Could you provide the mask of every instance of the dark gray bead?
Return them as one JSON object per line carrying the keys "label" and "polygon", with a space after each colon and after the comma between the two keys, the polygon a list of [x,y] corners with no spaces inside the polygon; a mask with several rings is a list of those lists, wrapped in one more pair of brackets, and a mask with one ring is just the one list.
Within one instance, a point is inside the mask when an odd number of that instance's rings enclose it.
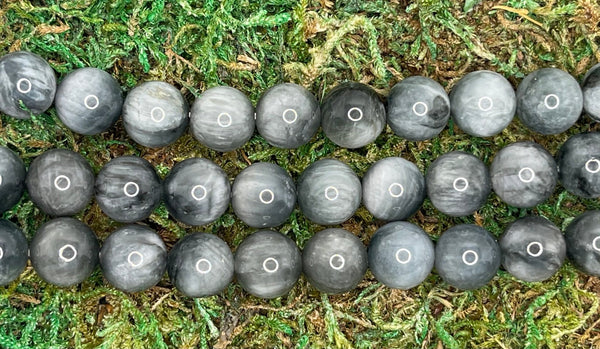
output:
{"label": "dark gray bead", "polygon": [[312,164],[304,170],[297,183],[298,197],[299,206],[304,215],[313,222],[323,225],[333,225],[343,223],[351,217],[359,206],[361,201],[361,183],[358,177],[349,166],[335,159],[322,159]]}
{"label": "dark gray bead", "polygon": [[368,258],[366,249],[361,240],[351,233],[343,229],[337,228],[329,228],[317,233],[307,241],[302,254],[303,270],[309,282],[318,290],[325,293],[336,294],[347,292],[357,287],[367,270]]}
{"label": "dark gray bead", "polygon": [[577,121],[582,111],[583,105],[583,96],[579,85],[575,79],[568,73],[555,68],[543,68],[530,73],[519,85],[517,89],[517,113],[522,123],[533,131],[547,135],[560,133],[565,131]]}
{"label": "dark gray bead", "polygon": [[434,246],[430,238],[422,229],[415,225],[407,222],[391,222],[378,229],[371,239],[368,250],[368,261],[369,267],[378,281],[389,287],[401,289],[410,289],[420,284],[430,273],[434,264],[435,251]]}
{"label": "dark gray bead", "polygon": [[583,102],[583,107],[586,113],[596,122],[600,122],[600,63],[595,65],[589,70],[585,76],[582,84]]}
{"label": "dark gray bead", "polygon": [[490,172],[493,188],[497,195],[505,202],[510,205],[521,208],[529,208],[537,205],[548,199],[554,190],[558,179],[557,165],[552,155],[537,143],[527,141],[514,143],[505,147],[496,154],[490,168]]}
{"label": "dark gray bead", "polygon": [[23,194],[25,186],[26,170],[23,162],[20,157],[9,149],[5,147],[0,147],[0,199],[0,214],[10,209],[19,202]]}
{"label": "dark gray bead", "polygon": [[490,281],[496,274],[501,262],[501,251],[494,237],[486,229],[470,224],[463,224],[451,228],[442,234],[437,242],[435,254],[435,267],[439,275],[450,285],[460,289],[467,290],[480,288]]}
{"label": "dark gray bead", "polygon": [[387,100],[387,121],[390,126],[396,135],[411,141],[421,141],[430,139],[438,135],[447,124],[450,114],[450,102],[447,94],[441,85],[430,78],[418,76],[411,76],[396,84],[391,90]]}
{"label": "dark gray bead", "polygon": [[257,297],[268,299],[279,297],[287,294],[298,280],[302,271],[302,259],[300,251],[293,240],[278,232],[263,230],[254,233],[247,237],[238,247],[235,254],[235,275],[238,282],[246,291]]}
{"label": "dark gray bead", "polygon": [[88,67],[75,70],[67,75],[58,87],[55,98],[55,106],[58,117],[68,128],[77,133],[85,135],[94,135],[105,131],[117,121],[121,113],[123,100],[119,84],[110,74],[100,69]]}
{"label": "dark gray bead", "polygon": [[470,154],[460,151],[454,151],[445,154],[436,159],[429,167],[426,176],[426,183],[428,195],[432,203],[439,211],[448,215],[458,217],[472,214],[484,204],[491,190],[491,182],[488,170],[484,163],[476,157]]}
{"label": "dark gray bead", "polygon": [[254,109],[249,99],[240,91],[234,88],[226,86],[219,86],[208,89],[197,98],[192,106],[191,113],[191,122],[190,126],[191,132],[196,139],[203,144],[208,147],[221,152],[226,152],[234,150],[243,146],[253,135],[255,126]]}
{"label": "dark gray bead", "polygon": [[565,232],[565,236],[567,249],[567,255],[580,270],[590,275],[600,277],[600,210],[586,212],[577,217],[570,223]]}
{"label": "dark gray bead", "polygon": [[268,227],[274,227],[283,224],[289,217],[296,203],[296,189],[293,181],[286,171],[277,165],[269,163],[255,163],[245,169],[235,178],[232,189],[232,207],[237,217],[243,221],[248,225],[255,228]]}
{"label": "dark gray bead", "polygon": [[450,102],[453,119],[459,128],[472,136],[485,137],[496,135],[509,125],[515,115],[516,107],[516,97],[512,85],[500,74],[487,70],[483,70],[468,73],[455,85],[450,94]]}
{"label": "dark gray bead", "polygon": [[385,107],[376,92],[370,87],[362,83],[348,82],[337,86],[326,95],[322,103],[322,126],[323,130],[329,139],[336,144],[342,147],[349,148],[360,148],[374,141],[382,132],[386,122]]}
{"label": "dark gray bead", "polygon": [[167,252],[165,244],[159,235],[151,229],[141,225],[134,224],[124,226],[116,230],[105,240],[100,252],[100,262],[103,273],[108,282],[116,288],[126,292],[137,292],[145,290],[157,284],[163,276],[166,268]]}
{"label": "dark gray bead", "polygon": [[545,218],[536,216],[528,216],[517,220],[509,225],[500,239],[499,243],[502,253],[502,264],[507,271],[518,279],[529,282],[536,282],[543,281],[553,276],[561,266],[566,256],[566,246],[564,237],[559,228]]}
{"label": "dark gray bead", "polygon": [[420,207],[426,197],[425,179],[415,164],[409,161],[399,157],[389,157],[378,161],[369,168],[362,180],[363,192],[363,202],[365,206],[376,218],[389,221],[402,220],[406,219],[414,214]]}
{"label": "dark gray bead", "polygon": [[123,104],[123,122],[128,135],[136,142],[144,146],[154,148],[163,147],[176,141],[184,133],[189,121],[189,106],[178,89],[168,83],[157,81],[149,81],[141,84],[129,92]]}
{"label": "dark gray bead", "polygon": [[596,198],[600,197],[600,133],[594,132],[573,135],[562,145],[557,154],[557,159],[559,179],[563,186],[571,193],[578,196],[586,198]]}
{"label": "dark gray bead", "polygon": [[188,297],[203,297],[215,295],[224,290],[233,279],[234,271],[234,259],[230,249],[226,243],[215,235],[204,233],[193,233],[182,238],[175,244],[169,253],[167,264],[167,271],[171,281],[178,290]]}
{"label": "dark gray bead", "polygon": [[89,277],[96,267],[98,263],[99,244],[93,231],[85,224],[75,219],[68,217],[64,217],[51,220],[42,225],[37,231],[31,243],[30,250],[30,256],[33,268],[39,276],[47,282],[62,287],[68,287],[81,283]]}
{"label": "dark gray bead", "polygon": [[38,55],[29,52],[21,51],[7,54],[0,58],[0,110],[6,114],[18,119],[29,119],[31,114],[36,115],[43,113],[52,105],[56,91],[56,77],[54,71],[46,61]]}
{"label": "dark gray bead", "polygon": [[14,224],[6,220],[0,220],[0,286],[3,286],[7,285],[19,277],[27,265],[28,255],[28,243],[22,231]]}
{"label": "dark gray bead", "polygon": [[229,205],[231,194],[229,179],[223,170],[211,161],[203,158],[190,158],[179,163],[174,166],[164,182],[165,203],[168,210],[174,218],[186,224],[196,226],[209,224],[219,218],[227,209]]}
{"label": "dark gray bead", "polygon": [[94,175],[88,162],[79,154],[67,149],[51,149],[39,156],[31,163],[26,179],[27,190],[33,203],[45,213],[52,216],[71,216],[83,210],[91,200],[94,192]]}
{"label": "dark gray bead", "polygon": [[313,137],[320,125],[321,121],[320,107],[314,95],[303,87],[292,83],[284,83],[273,86],[265,92],[257,103],[256,112],[256,126],[258,131],[271,145],[282,148],[296,148],[307,143]]}
{"label": "dark gray bead", "polygon": [[160,203],[162,195],[162,187],[158,176],[153,166],[145,159],[133,156],[121,156],[113,159],[105,165],[98,174],[95,184],[96,200],[103,212],[115,221],[127,223],[132,223],[146,219]]}

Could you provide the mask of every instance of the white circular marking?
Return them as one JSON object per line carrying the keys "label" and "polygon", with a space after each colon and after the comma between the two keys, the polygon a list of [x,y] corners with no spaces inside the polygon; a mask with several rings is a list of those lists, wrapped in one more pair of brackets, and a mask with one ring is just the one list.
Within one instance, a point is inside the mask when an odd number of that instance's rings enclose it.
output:
{"label": "white circular marking", "polygon": [[204,258],[202,258],[196,261],[195,267],[196,271],[201,274],[205,274],[209,273],[212,269],[212,263],[208,260]]}
{"label": "white circular marking", "polygon": [[[277,260],[271,257],[264,259],[262,266],[264,270],[268,273],[272,273],[277,271],[279,268],[279,264]],[[268,266],[269,262],[274,263],[274,267],[269,268]]]}
{"label": "white circular marking", "polygon": [[[586,171],[593,174],[600,172],[600,161],[594,158],[592,158],[586,162],[585,167]],[[594,166],[589,166],[592,165]]]}
{"label": "white circular marking", "polygon": [[393,197],[400,197],[403,195],[404,189],[402,185],[398,183],[392,183],[388,188],[388,193]]}
{"label": "white circular marking", "polygon": [[[330,186],[325,189],[325,196],[328,200],[332,201],[336,200],[339,197],[339,193],[337,188],[333,186]],[[332,192],[333,194],[333,195],[331,194]]]}
{"label": "white circular marking", "polygon": [[[124,185],[123,190],[124,194],[128,197],[136,197],[139,193],[140,189],[138,184],[134,182],[128,182]],[[132,193],[129,192],[128,188],[130,187],[133,186],[134,188],[134,192]]]}
{"label": "white circular marking", "polygon": [[[347,113],[347,116],[350,120],[355,122],[361,120],[363,116],[363,112],[360,108],[356,107],[352,107],[354,108],[349,109]],[[354,111],[358,112],[358,116],[354,116],[352,115]]]}
{"label": "white circular marking", "polygon": [[[478,254],[475,251],[471,250],[466,250],[462,255],[462,259],[463,263],[469,266],[471,266],[477,263],[479,258]],[[472,255],[473,260],[469,261],[467,259],[468,256]]]}
{"label": "white circular marking", "polygon": [[[60,175],[55,178],[54,183],[55,188],[59,190],[60,191],[65,191],[69,189],[71,185],[71,183],[70,178],[64,175]],[[66,185],[62,186],[58,185],[61,180],[65,180],[66,181]]]}
{"label": "white circular marking", "polygon": [[[218,115],[217,120],[218,125],[224,128],[229,127],[232,123],[232,118],[230,114],[229,113],[223,112]],[[223,120],[224,118],[225,120],[225,121]]]}
{"label": "white circular marking", "polygon": [[592,242],[592,248],[595,250],[600,252],[600,236],[598,236],[594,238]]}
{"label": "white circular marking", "polygon": [[[73,260],[77,257],[77,251],[74,246],[70,244],[66,244],[59,249],[59,257],[65,262],[69,262]],[[65,250],[71,250],[73,255],[69,257],[64,256]]]}
{"label": "white circular marking", "polygon": [[[32,85],[30,80],[25,78],[22,78],[18,80],[16,86],[18,91],[25,94],[30,92],[32,88]],[[24,88],[22,87],[22,83],[26,83],[28,87]]]}
{"label": "white circular marking", "polygon": [[[551,109],[549,110],[555,109],[560,105],[560,101],[559,97],[555,94],[548,94],[544,99],[544,104],[546,108]],[[553,100],[553,104],[551,106],[550,101]]]}
{"label": "white circular marking", "polygon": [[519,180],[525,183],[527,183],[532,182],[535,178],[535,173],[532,169],[528,167],[524,167],[518,172],[518,176]]}
{"label": "white circular marking", "polygon": [[[143,256],[140,252],[136,251],[132,251],[128,256],[127,260],[129,264],[133,267],[137,267],[141,265],[143,262]],[[135,260],[133,259],[137,259],[137,263]]]}
{"label": "white circular marking", "polygon": [[164,109],[163,109],[160,107],[155,107],[151,110],[150,115],[151,113],[151,119],[155,122],[160,122],[164,120],[166,115]]}
{"label": "white circular marking", "polygon": [[[84,100],[84,104],[87,109],[92,110],[96,109],[99,105],[99,100],[97,96],[95,95],[87,95]],[[93,102],[93,104],[90,104],[90,100],[94,101]]]}
{"label": "white circular marking", "polygon": [[2,183],[3,178],[1,174],[0,176],[0,186]]}
{"label": "white circular marking", "polygon": [[[397,250],[395,254],[395,257],[398,263],[403,264],[409,263],[410,262],[412,258],[412,254],[411,253],[408,249],[404,248],[401,248]],[[403,253],[404,253],[406,257],[404,258],[400,258],[400,254]]]}
{"label": "white circular marking", "polygon": [[[286,123],[291,124],[297,121],[298,115],[295,109],[287,109],[283,111],[282,116],[283,119]],[[291,114],[292,116],[291,120],[288,115]]]}
{"label": "white circular marking", "polygon": [[[422,116],[426,114],[428,111],[428,105],[423,102],[415,102],[417,103],[413,104],[412,109],[413,113],[418,116]],[[419,107],[420,111],[418,109]]]}
{"label": "white circular marking", "polygon": [[3,249],[4,248],[0,247],[0,259],[4,258],[3,257]]}
{"label": "white circular marking", "polygon": [[[263,189],[259,194],[259,198],[261,202],[265,204],[269,204],[273,202],[274,200],[274,193],[269,189]],[[270,198],[267,200],[262,197],[266,194],[270,195]]]}
{"label": "white circular marking", "polygon": [[[455,179],[453,183],[453,188],[457,191],[462,192],[468,189],[469,183],[467,179],[463,177],[459,177]],[[459,186],[459,184],[462,184],[462,186]]]}
{"label": "white circular marking", "polygon": [[[345,264],[345,260],[344,257],[338,254],[335,254],[331,256],[329,260],[330,267],[336,270],[339,270],[343,268]],[[338,261],[337,262],[336,265],[334,265],[334,260]]]}
{"label": "white circular marking", "polygon": [[[207,188],[202,185],[195,185],[191,190],[191,195],[195,200],[200,201],[206,198],[207,194]],[[199,190],[201,190],[202,195],[198,196],[196,192]]]}
{"label": "white circular marking", "polygon": [[484,96],[485,97],[481,97],[478,102],[478,106],[481,111],[488,111],[492,109],[493,107],[493,101],[490,97]]}
{"label": "white circular marking", "polygon": [[[527,252],[530,256],[535,257],[536,257],[540,256],[543,252],[543,245],[539,242],[535,241],[530,243],[527,245]],[[538,250],[537,252],[533,252],[532,249],[535,246],[537,246]]]}

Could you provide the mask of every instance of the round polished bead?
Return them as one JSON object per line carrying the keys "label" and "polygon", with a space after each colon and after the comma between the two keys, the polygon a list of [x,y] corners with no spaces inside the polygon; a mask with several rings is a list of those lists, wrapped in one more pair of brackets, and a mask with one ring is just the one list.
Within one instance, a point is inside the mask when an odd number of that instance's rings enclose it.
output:
{"label": "round polished bead", "polygon": [[0,199],[0,214],[10,209],[19,202],[23,194],[25,186],[26,170],[23,161],[12,151],[8,148],[0,146]]}
{"label": "round polished bead", "polygon": [[583,107],[585,111],[590,117],[593,121],[600,122],[600,63],[595,65],[589,70],[585,76],[582,84],[583,102]]}
{"label": "round polished bead", "polygon": [[564,188],[571,193],[584,198],[596,198],[600,197],[600,133],[594,132],[573,135],[562,145],[557,154],[557,159],[559,179]]}
{"label": "round polished bead", "polygon": [[582,271],[592,276],[600,277],[600,211],[596,210],[585,212],[577,217],[570,223],[565,232],[565,236],[567,249],[567,254],[571,261]]}
{"label": "round polished bead", "polygon": [[28,255],[28,245],[27,240],[22,231],[14,224],[6,220],[0,220],[0,286],[4,286],[7,285],[19,277],[27,265]]}

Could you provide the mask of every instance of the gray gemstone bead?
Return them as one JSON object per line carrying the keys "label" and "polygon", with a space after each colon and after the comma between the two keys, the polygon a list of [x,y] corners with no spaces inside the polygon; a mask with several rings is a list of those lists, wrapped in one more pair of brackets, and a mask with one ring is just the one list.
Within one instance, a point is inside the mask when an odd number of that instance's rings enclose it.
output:
{"label": "gray gemstone bead", "polygon": [[577,217],[570,223],[565,232],[565,236],[567,249],[567,255],[580,270],[590,275],[600,277],[600,211],[595,210],[586,212]]}
{"label": "gray gemstone bead", "polygon": [[0,220],[0,286],[4,286],[7,285],[19,277],[27,265],[28,255],[28,245],[27,240],[22,231],[14,224],[6,220]]}
{"label": "gray gemstone bead", "polygon": [[23,162],[20,157],[9,149],[5,147],[0,147],[0,199],[0,214],[10,209],[19,202],[23,194],[25,186],[26,170]]}
{"label": "gray gemstone bead", "polygon": [[557,159],[559,179],[563,186],[571,193],[580,197],[589,198],[596,198],[600,197],[600,133],[594,132],[573,135],[562,145],[557,154]]}
{"label": "gray gemstone bead", "polygon": [[583,107],[586,113],[596,122],[600,122],[600,63],[595,65],[589,70],[585,76],[582,84],[583,102]]}

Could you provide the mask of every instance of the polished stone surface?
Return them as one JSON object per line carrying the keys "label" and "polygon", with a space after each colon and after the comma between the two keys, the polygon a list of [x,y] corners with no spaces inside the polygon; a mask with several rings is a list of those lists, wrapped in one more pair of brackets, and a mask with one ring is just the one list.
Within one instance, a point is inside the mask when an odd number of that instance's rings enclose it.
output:
{"label": "polished stone surface", "polygon": [[92,198],[94,191],[94,175],[88,162],[78,153],[65,149],[51,149],[34,159],[29,168],[26,179],[27,189],[32,202],[43,212],[52,216],[69,216],[74,215],[84,209]]}
{"label": "polished stone surface", "polygon": [[153,230],[143,225],[133,224],[123,226],[112,233],[104,242],[100,252],[100,262],[103,274],[110,284],[116,288],[126,292],[137,292],[145,290],[157,284],[163,276],[166,270],[167,250],[162,238]]}
{"label": "polished stone surface", "polygon": [[384,129],[386,122],[385,107],[376,92],[369,86],[361,83],[347,82],[337,86],[326,95],[322,102],[322,128],[326,135],[333,143],[346,148],[360,148],[374,141]]}
{"label": "polished stone surface", "polygon": [[14,207],[20,200],[23,194],[25,186],[26,170],[23,162],[18,155],[8,148],[0,146],[0,199],[0,214]]}
{"label": "polished stone surface", "polygon": [[28,255],[28,242],[22,231],[13,223],[6,220],[0,220],[0,286],[4,286],[7,285],[19,277],[27,265]]}
{"label": "polished stone surface", "polygon": [[217,86],[206,90],[196,99],[192,106],[190,115],[191,119],[190,128],[191,132],[196,139],[203,144],[208,147],[221,152],[226,152],[234,150],[243,146],[252,136],[255,128],[254,109],[251,102],[245,94],[234,88],[226,86]]}
{"label": "polished stone surface", "polygon": [[363,197],[363,205],[378,219],[389,221],[395,221],[407,219],[415,213],[420,207],[426,197],[425,178],[416,165],[409,161],[399,157],[389,157],[378,161],[371,166],[364,176],[362,181]]}
{"label": "polished stone surface", "polygon": [[132,223],[146,219],[160,203],[162,196],[162,186],[159,178],[153,166],[145,159],[134,156],[124,156],[111,159],[98,173],[95,184],[96,201],[104,213],[117,222]]}
{"label": "polished stone surface", "polygon": [[585,212],[574,219],[568,226],[565,231],[565,237],[567,249],[567,255],[572,262],[583,272],[600,278],[600,211],[595,210]]}
{"label": "polished stone surface", "polygon": [[600,122],[600,63],[593,66],[586,74],[582,83],[583,103],[583,107],[585,112],[589,115],[591,119],[597,122]]}
{"label": "polished stone surface", "polygon": [[333,159],[323,159],[315,162],[303,171],[297,182],[298,202],[301,211],[309,220],[321,225],[333,225],[343,223],[352,216],[361,203],[361,181],[349,166],[340,161]]}
{"label": "polished stone surface", "polygon": [[296,148],[309,142],[316,132],[321,123],[321,115],[319,103],[313,94],[300,85],[289,83],[284,83],[273,86],[262,95],[256,106],[256,125],[258,133],[265,138],[269,144],[281,148]]}
{"label": "polished stone surface", "polygon": [[366,272],[368,263],[368,257],[366,249],[361,240],[351,233],[343,229],[337,228],[330,228],[318,232],[306,242],[302,255],[304,273],[309,282],[319,291],[330,294],[337,294],[350,291],[357,287]]}
{"label": "polished stone surface", "polygon": [[302,271],[302,257],[296,243],[286,236],[278,232],[267,230],[262,230],[251,234],[239,245],[235,253],[235,276],[239,284],[249,293],[260,298],[270,299],[286,295],[292,288],[298,280]]}
{"label": "polished stone surface", "polygon": [[232,282],[234,274],[234,260],[233,255],[228,245],[216,235],[198,232],[187,235],[180,239],[169,252],[167,262],[167,272],[172,283],[180,292],[189,297],[204,297],[218,294]]}
{"label": "polished stone surface", "polygon": [[528,141],[511,143],[497,152],[490,167],[490,173],[493,189],[500,199],[509,205],[521,208],[529,208],[537,205],[547,200],[553,192],[558,180],[557,164],[551,154],[539,144]]}
{"label": "polished stone surface", "polygon": [[434,245],[428,235],[421,228],[411,223],[399,221],[386,224],[377,230],[371,239],[368,249],[368,263],[370,269],[378,281],[391,288],[408,289],[415,287],[425,280],[430,273],[434,265],[435,251]]}
{"label": "polished stone surface", "polygon": [[54,99],[56,91],[56,77],[54,71],[46,61],[38,55],[29,52],[21,51],[5,54],[0,59],[0,111],[8,115],[18,119],[29,119],[31,114],[36,115],[40,114],[50,108]]}
{"label": "polished stone surface", "polygon": [[583,106],[583,97],[581,89],[577,81],[567,72],[554,68],[544,68],[535,71],[526,76],[519,85],[517,89],[517,114],[522,123],[533,131],[546,135],[562,133],[568,129],[579,119]]}
{"label": "polished stone surface", "polygon": [[473,155],[460,151],[454,151],[445,154],[437,158],[430,166],[427,171],[426,178],[426,183],[428,196],[436,209],[445,214],[457,217],[471,215],[484,204],[491,190],[491,182],[488,169],[482,161]]}
{"label": "polished stone surface", "polygon": [[189,158],[175,165],[165,180],[163,186],[166,207],[172,216],[179,221],[189,225],[197,226],[209,224],[219,218],[227,209],[230,203],[231,187],[226,174],[221,168],[208,159],[200,158]]}
{"label": "polished stone surface", "polygon": [[557,159],[559,179],[562,185],[572,194],[585,198],[596,198],[600,197],[600,133],[594,132],[589,133],[575,134],[568,139],[561,147],[556,155]]}
{"label": "polished stone surface", "polygon": [[51,220],[42,225],[37,231],[31,243],[30,250],[30,256],[33,268],[39,276],[47,282],[62,287],[69,287],[80,283],[87,279],[95,269],[98,264],[99,244],[95,234],[87,225],[76,219],[68,217],[64,217]]}

